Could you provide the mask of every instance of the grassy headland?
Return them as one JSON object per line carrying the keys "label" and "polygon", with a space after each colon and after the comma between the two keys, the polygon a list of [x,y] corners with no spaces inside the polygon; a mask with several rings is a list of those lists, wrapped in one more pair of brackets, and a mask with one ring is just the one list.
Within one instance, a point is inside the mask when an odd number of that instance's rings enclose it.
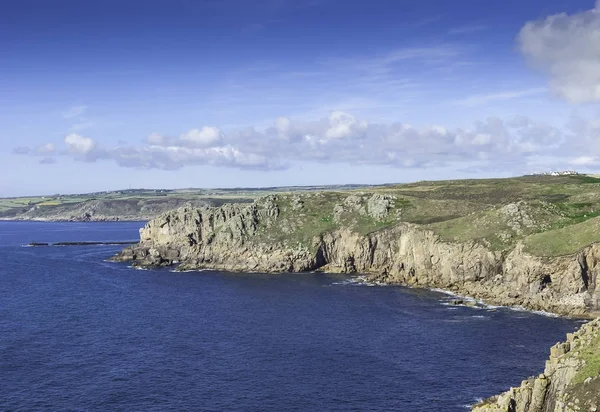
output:
{"label": "grassy headland", "polygon": [[[342,227],[364,235],[401,222],[418,224],[437,233],[443,240],[460,242],[475,241],[497,251],[511,250],[521,241],[526,251],[539,256],[556,256],[572,253],[600,239],[600,179],[585,175],[567,176],[529,176],[501,179],[427,181],[405,184],[366,187],[348,186],[331,187],[197,190],[135,190],[74,195],[0,199],[0,218],[56,220],[126,220],[151,218],[167,210],[183,206],[216,206],[228,202],[248,202],[268,194],[276,194],[283,224],[276,227],[263,228],[262,239],[305,245],[316,235]],[[385,208],[385,213],[379,213],[377,209]]]}
{"label": "grassy headland", "polygon": [[[540,256],[558,256],[572,253],[592,243],[600,241],[600,179],[584,175],[568,176],[528,176],[516,178],[422,182],[346,190],[323,191],[299,196],[295,193],[279,193],[277,198],[284,224],[277,227],[265,228],[262,239],[304,244],[317,235],[343,226],[362,235],[402,222],[418,224],[439,234],[442,239],[453,242],[478,242],[495,251],[510,251],[521,241],[527,252]],[[380,195],[387,213],[378,218],[371,214],[369,201],[373,195]]]}

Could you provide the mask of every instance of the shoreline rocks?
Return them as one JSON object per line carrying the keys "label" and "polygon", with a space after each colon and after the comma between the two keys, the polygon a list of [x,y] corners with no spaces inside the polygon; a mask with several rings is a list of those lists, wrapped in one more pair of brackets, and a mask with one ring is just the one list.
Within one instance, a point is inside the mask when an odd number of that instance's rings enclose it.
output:
{"label": "shoreline rocks", "polygon": [[600,356],[600,319],[596,319],[581,327],[578,331],[568,334],[565,342],[559,342],[550,349],[549,359],[546,363],[544,372],[536,377],[531,377],[523,381],[519,387],[515,387],[502,394],[487,399],[473,406],[473,412],[579,412],[596,411],[600,409],[600,377],[597,368],[594,364]]}

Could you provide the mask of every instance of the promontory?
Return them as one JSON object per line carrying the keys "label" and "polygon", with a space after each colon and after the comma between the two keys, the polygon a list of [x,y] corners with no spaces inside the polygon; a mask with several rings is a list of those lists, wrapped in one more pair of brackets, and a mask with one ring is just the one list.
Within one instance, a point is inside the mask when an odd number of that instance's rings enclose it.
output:
{"label": "promontory", "polygon": [[[233,203],[215,207],[183,207],[163,214],[147,223],[140,231],[140,242],[125,249],[112,259],[143,267],[175,266],[177,270],[211,269],[242,272],[283,273],[312,271],[360,273],[379,283],[444,289],[493,304],[515,306],[581,318],[595,318],[600,314],[600,288],[597,277],[600,270],[600,178],[583,175],[527,176],[519,178],[430,182],[343,190],[278,193],[260,197],[251,203]],[[524,380],[520,386],[486,400],[473,407],[480,412],[541,412],[594,411],[600,407],[597,394],[600,383],[600,323],[596,319],[553,347],[544,374]]]}
{"label": "promontory", "polygon": [[383,186],[365,189],[303,193],[279,193],[261,197],[249,204],[225,204],[218,207],[180,208],[163,214],[147,223],[141,231],[140,243],[124,249],[113,260],[130,261],[137,266],[160,266],[177,265],[178,270],[203,269],[274,273],[320,271],[367,274],[372,280],[383,283],[445,289],[495,304],[515,306],[578,317],[595,317],[599,312],[600,290],[597,286],[597,275],[600,265],[600,179],[584,175],[567,176],[529,176],[505,179],[445,181]]}

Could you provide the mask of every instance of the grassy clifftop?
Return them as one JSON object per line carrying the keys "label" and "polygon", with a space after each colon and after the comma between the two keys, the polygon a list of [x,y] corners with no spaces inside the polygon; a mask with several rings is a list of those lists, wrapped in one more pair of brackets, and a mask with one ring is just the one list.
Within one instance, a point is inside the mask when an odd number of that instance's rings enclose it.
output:
{"label": "grassy clifftop", "polygon": [[439,234],[444,240],[462,242],[473,241],[497,251],[511,250],[517,243],[522,242],[526,251],[539,256],[558,256],[572,253],[592,243],[600,241],[600,179],[583,175],[569,176],[531,176],[503,179],[469,180],[425,182],[348,190],[313,192],[300,196],[296,193],[279,193],[277,199],[283,224],[263,229],[262,239],[306,244],[316,235],[343,227],[364,235],[403,222],[418,224]]}

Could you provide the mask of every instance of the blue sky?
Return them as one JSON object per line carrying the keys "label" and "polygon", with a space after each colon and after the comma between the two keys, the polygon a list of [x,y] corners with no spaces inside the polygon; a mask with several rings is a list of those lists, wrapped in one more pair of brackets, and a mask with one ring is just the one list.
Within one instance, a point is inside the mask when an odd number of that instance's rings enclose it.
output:
{"label": "blue sky", "polygon": [[1,2],[0,14],[0,196],[96,191],[132,187],[207,187],[396,182],[430,179],[517,175],[536,171],[571,169],[592,172],[598,171],[600,119],[597,103],[600,97],[600,13],[591,0],[540,0],[491,2],[478,0],[360,0],[201,0],[139,1],[22,0]]}

